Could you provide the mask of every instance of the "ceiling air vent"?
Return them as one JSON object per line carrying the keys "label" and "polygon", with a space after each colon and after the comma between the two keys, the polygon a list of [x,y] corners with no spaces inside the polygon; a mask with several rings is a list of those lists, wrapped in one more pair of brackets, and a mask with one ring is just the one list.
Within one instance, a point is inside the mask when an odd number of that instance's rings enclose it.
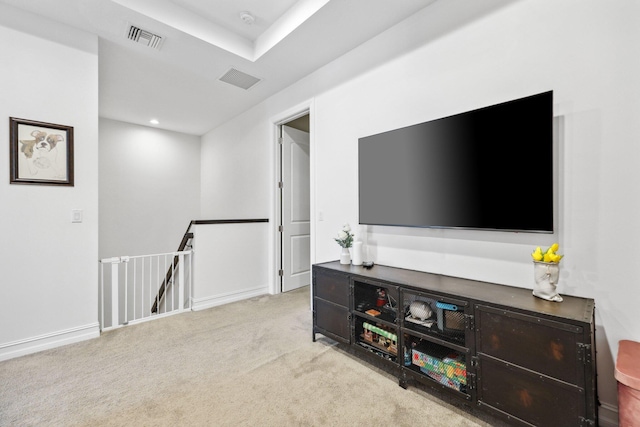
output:
{"label": "ceiling air vent", "polygon": [[130,25],[126,35],[128,39],[133,41],[155,49],[159,50],[161,46],[163,41],[163,37],[152,33],[146,30],[140,28],[134,25]]}
{"label": "ceiling air vent", "polygon": [[235,86],[243,89],[247,90],[262,80],[233,68],[231,68],[223,75],[218,79],[221,81]]}

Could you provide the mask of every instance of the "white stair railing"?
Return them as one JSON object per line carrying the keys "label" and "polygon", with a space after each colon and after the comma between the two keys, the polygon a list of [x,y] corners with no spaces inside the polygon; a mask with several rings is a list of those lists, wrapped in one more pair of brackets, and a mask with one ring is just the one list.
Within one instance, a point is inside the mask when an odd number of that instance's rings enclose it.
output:
{"label": "white stair railing", "polygon": [[100,259],[100,290],[99,295],[100,323],[102,331],[182,312],[191,309],[192,299],[192,250],[139,256],[126,256]]}

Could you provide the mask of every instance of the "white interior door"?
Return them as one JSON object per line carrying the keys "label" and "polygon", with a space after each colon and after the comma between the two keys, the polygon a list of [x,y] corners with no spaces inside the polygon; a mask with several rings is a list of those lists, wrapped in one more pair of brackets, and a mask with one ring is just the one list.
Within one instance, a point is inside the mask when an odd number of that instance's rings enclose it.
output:
{"label": "white interior door", "polygon": [[311,280],[310,255],[310,138],[309,133],[284,125],[282,129],[282,226],[282,293],[310,284]]}

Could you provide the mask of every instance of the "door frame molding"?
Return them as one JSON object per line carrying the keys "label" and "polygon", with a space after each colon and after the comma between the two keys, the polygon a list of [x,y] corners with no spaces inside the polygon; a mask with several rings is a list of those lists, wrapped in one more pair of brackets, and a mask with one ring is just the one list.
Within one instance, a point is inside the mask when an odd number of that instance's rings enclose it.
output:
{"label": "door frame molding", "polygon": [[272,295],[281,293],[281,281],[278,270],[282,267],[281,261],[282,245],[278,228],[281,223],[281,213],[280,192],[278,186],[282,169],[281,164],[279,139],[281,126],[308,113],[310,124],[309,136],[310,140],[310,254],[310,261],[313,265],[315,258],[315,161],[314,115],[314,100],[310,99],[271,118],[271,140],[273,159],[271,194],[272,208],[272,253],[270,265],[272,266],[272,278],[269,291]]}

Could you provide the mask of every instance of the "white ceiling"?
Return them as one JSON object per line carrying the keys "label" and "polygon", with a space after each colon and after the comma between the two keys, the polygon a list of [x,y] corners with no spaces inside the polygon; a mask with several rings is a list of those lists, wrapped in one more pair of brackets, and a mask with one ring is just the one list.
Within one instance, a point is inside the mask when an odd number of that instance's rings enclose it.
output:
{"label": "white ceiling", "polygon": [[[163,129],[198,135],[203,134],[281,90],[429,5],[436,0],[110,0],[0,0],[1,2],[100,36],[99,57],[100,116],[142,125],[149,125],[149,119],[156,118]],[[131,24],[163,37],[159,51],[124,37]],[[246,90],[218,80],[231,68],[261,79],[260,83]],[[244,11],[251,13],[255,20],[250,26],[239,17]]]}

